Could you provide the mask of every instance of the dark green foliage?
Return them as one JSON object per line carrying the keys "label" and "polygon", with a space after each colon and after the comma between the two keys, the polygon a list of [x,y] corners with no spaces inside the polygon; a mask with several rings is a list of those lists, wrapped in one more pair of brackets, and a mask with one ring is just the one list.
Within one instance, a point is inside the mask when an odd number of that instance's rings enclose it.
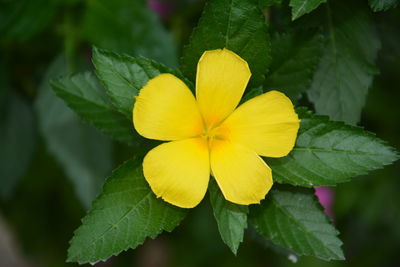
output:
{"label": "dark green foliage", "polygon": [[[1,106],[0,115],[0,196],[6,198],[10,197],[19,180],[26,170],[33,155],[36,138],[36,134],[32,109],[28,104],[17,95],[11,94],[5,99],[4,106]],[[5,85],[1,84],[3,91]]]}
{"label": "dark green foliage", "polygon": [[[399,165],[380,169],[400,158],[397,152],[374,134],[399,147],[398,89],[399,85],[400,10],[395,8],[399,0],[286,0],[213,0],[203,1],[181,0],[87,0],[14,1],[1,0],[0,9],[0,197],[0,231],[0,237],[11,242],[0,242],[0,266],[63,266],[71,233],[78,227],[71,241],[68,256],[69,262],[90,263],[106,260],[109,266],[288,266],[287,258],[299,267],[327,267],[323,260],[342,260],[345,253],[349,261],[329,263],[338,266],[397,266],[400,216],[398,211]],[[306,106],[317,114],[302,108],[296,109],[302,122],[296,145],[287,157],[264,159],[273,171],[274,186],[260,205],[242,206],[226,201],[214,180],[210,181],[209,194],[199,206],[189,212],[168,204],[153,194],[142,174],[142,158],[158,142],[137,136],[132,123],[132,110],[136,95],[150,79],[161,73],[172,73],[184,81],[193,92],[198,59],[205,50],[223,48],[236,52],[249,63],[253,75],[241,103],[270,90],[283,91],[294,103]],[[334,217],[335,227],[323,212],[311,189],[300,189],[321,185],[338,185],[331,189],[336,198],[332,209],[326,209]],[[133,158],[124,163],[111,174],[113,164]],[[336,226],[345,244],[343,254]],[[184,77],[177,68],[180,54]],[[358,175],[366,175],[349,183],[343,183]],[[181,225],[174,233],[159,235],[164,231],[169,232]],[[368,131],[351,125],[361,123]],[[159,17],[149,9],[158,9]],[[108,135],[119,142],[114,142],[103,135]],[[138,249],[121,254],[130,248]],[[85,208],[91,210],[84,216]]]}
{"label": "dark green foliage", "polygon": [[155,14],[148,9],[144,0],[115,0],[111,1],[107,0],[94,0],[87,2],[88,4],[84,18],[83,27],[83,37],[88,39],[94,45],[120,53],[127,53],[133,55],[139,55],[159,61],[172,67],[177,67],[177,55],[176,48],[169,33],[165,31],[163,26]]}
{"label": "dark green foliage", "polygon": [[327,38],[325,48],[318,67],[315,73],[313,82],[311,88],[308,92],[308,96],[315,106],[317,113],[328,115],[334,120],[341,120],[351,124],[356,124],[360,119],[362,109],[365,103],[368,90],[372,83],[373,77],[378,71],[374,64],[380,47],[380,42],[376,33],[376,30],[367,8],[364,4],[359,1],[353,1],[346,3],[334,2],[326,4],[324,9],[320,16],[324,19],[324,29]]}
{"label": "dark green foliage", "polygon": [[204,51],[209,50],[226,48],[231,50],[236,53],[248,62],[252,75],[251,82],[251,86],[260,86],[264,79],[264,75],[268,67],[270,60],[270,43],[263,15],[259,9],[256,0],[211,0],[207,4],[197,26],[193,31],[188,45],[184,48],[181,64],[182,71],[191,81],[195,81],[197,63]]}
{"label": "dark green foliage", "polygon": [[309,13],[315,9],[321,4],[326,2],[328,0],[291,0],[289,5],[292,7],[292,19],[294,20],[304,15],[305,14]]}
{"label": "dark green foliage", "polygon": [[4,2],[0,3],[0,36],[7,40],[26,40],[43,30],[47,26],[54,16],[56,11],[57,0],[37,0],[33,1],[27,0],[20,0],[15,2],[13,1]]}
{"label": "dark green foliage", "polygon": [[126,143],[131,145],[138,142],[139,136],[134,129],[132,121],[128,119],[120,113],[115,110],[107,96],[103,87],[92,73],[87,72],[87,73],[78,74],[71,76],[67,76],[52,81],[51,83],[58,96],[64,99],[64,101],[86,121],[92,124],[98,128],[104,133],[112,137],[121,142]]}
{"label": "dark green foliage", "polygon": [[318,32],[306,32],[301,31],[297,32],[291,32],[284,34],[275,34],[272,39],[272,49],[273,59],[271,63],[270,70],[264,83],[264,90],[278,90],[284,93],[293,100],[297,100],[301,94],[309,89],[311,84],[313,75],[320,58],[323,42],[323,36]]}
{"label": "dark green foliage", "polygon": [[397,7],[400,3],[400,1],[398,0],[369,0],[369,4],[373,11],[377,12],[378,11],[385,11],[391,8],[393,8]]}
{"label": "dark green foliage", "polygon": [[107,179],[102,192],[93,203],[93,207],[83,219],[82,224],[75,232],[68,253],[68,262],[90,263],[94,263],[108,258],[130,248],[134,248],[143,243],[147,237],[154,238],[164,230],[170,232],[178,225],[185,216],[186,210],[175,207],[156,197],[151,190],[144,178],[142,171],[141,158],[137,157],[124,163],[113,172],[112,176]]}
{"label": "dark green foliage", "polygon": [[245,102],[251,99],[252,98],[257,96],[263,94],[263,88],[261,87],[254,87],[256,88],[252,88],[245,93],[242,99],[240,104]]}
{"label": "dark green foliage", "polygon": [[255,226],[256,230],[266,238],[279,245],[289,249],[300,255],[311,255],[326,260],[343,260],[344,256],[341,248],[342,242],[337,238],[338,232],[330,223],[328,218],[323,212],[316,198],[311,191],[296,192],[274,189],[268,194],[267,198],[259,205],[252,206],[250,217],[251,223]]}
{"label": "dark green foliage", "polygon": [[39,131],[45,139],[49,152],[55,157],[62,167],[69,178],[75,186],[76,193],[86,208],[89,208],[91,202],[99,192],[105,178],[112,171],[111,144],[110,140],[99,133],[96,129],[82,122],[78,116],[70,109],[66,105],[61,99],[57,97],[54,91],[50,87],[49,80],[66,74],[66,63],[63,57],[58,57],[49,68],[41,86],[39,92],[35,105],[39,126]]}

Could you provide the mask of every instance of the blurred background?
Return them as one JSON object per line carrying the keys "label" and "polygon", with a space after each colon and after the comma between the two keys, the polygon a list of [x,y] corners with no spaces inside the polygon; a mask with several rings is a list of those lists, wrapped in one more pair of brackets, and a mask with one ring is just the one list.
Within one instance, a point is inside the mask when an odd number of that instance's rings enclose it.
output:
{"label": "blurred background", "polygon": [[[159,61],[171,67],[178,67],[180,54],[200,16],[205,2],[200,0],[34,0],[0,0],[0,267],[39,266],[75,266],[65,262],[69,240],[111,170],[135,153],[135,148],[123,146],[108,139],[91,126],[84,123],[53,93],[48,83],[49,79],[82,70],[93,69],[90,61],[92,45],[131,55],[142,55]],[[334,188],[319,190],[331,215],[344,243],[346,262],[325,262],[309,257],[297,257],[278,250],[259,238],[249,228],[237,256],[233,255],[221,240],[208,201],[196,208],[172,234],[164,233],[155,240],[149,240],[134,251],[128,250],[98,266],[400,266],[400,161],[392,165]],[[379,75],[375,77],[362,117],[361,125],[400,150],[400,14],[400,7],[379,13],[373,13],[382,43],[378,58]],[[291,16],[286,3],[279,11],[280,16]]]}

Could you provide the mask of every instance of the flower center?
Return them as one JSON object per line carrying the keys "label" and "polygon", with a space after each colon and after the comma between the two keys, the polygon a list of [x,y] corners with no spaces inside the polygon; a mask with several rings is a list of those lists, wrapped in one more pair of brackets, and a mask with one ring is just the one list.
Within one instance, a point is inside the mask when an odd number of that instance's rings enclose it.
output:
{"label": "flower center", "polygon": [[228,139],[229,129],[225,126],[220,126],[222,125],[212,128],[204,128],[203,132],[201,136],[202,138],[206,139],[206,140],[209,145],[210,148],[211,146],[213,141],[216,140],[224,140]]}

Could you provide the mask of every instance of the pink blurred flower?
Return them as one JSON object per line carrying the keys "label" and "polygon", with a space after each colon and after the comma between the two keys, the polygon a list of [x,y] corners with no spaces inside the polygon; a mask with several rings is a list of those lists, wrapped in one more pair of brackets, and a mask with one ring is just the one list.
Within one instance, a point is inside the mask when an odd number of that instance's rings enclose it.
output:
{"label": "pink blurred flower", "polygon": [[148,0],[148,4],[149,8],[159,15],[162,19],[164,19],[169,16],[172,10],[172,3],[168,1],[154,0]]}
{"label": "pink blurred flower", "polygon": [[315,194],[318,198],[320,203],[324,208],[327,215],[333,218],[334,216],[333,211],[333,207],[335,196],[333,191],[331,187],[325,186],[321,186],[319,187],[315,187]]}

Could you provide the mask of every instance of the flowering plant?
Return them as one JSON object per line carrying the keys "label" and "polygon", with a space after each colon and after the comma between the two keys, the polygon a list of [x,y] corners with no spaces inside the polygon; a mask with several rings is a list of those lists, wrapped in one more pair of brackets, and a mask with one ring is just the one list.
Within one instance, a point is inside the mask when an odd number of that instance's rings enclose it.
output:
{"label": "flowering plant", "polygon": [[[286,33],[277,33],[271,38],[262,9],[279,1],[229,0],[210,0],[183,53],[180,71],[144,57],[119,54],[100,48],[93,48],[94,72],[81,73],[52,80],[51,84],[56,93],[85,120],[120,142],[132,146],[133,156],[114,171],[104,184],[102,193],[98,196],[71,240],[68,260],[80,263],[97,262],[139,245],[148,237],[153,238],[163,231],[171,231],[180,224],[190,210],[201,202],[207,191],[222,240],[236,254],[248,224],[261,236],[293,256],[311,255],[326,260],[339,260],[344,259],[338,232],[324,213],[310,188],[347,182],[353,177],[380,168],[398,159],[397,153],[373,134],[355,125],[359,120],[367,89],[370,85],[374,73],[372,67],[379,45],[373,37],[375,33],[362,14],[354,16],[350,11],[341,9],[342,2],[325,4],[331,18],[342,22],[332,27],[332,23],[322,26],[311,20],[308,27],[293,27]],[[292,0],[293,20],[312,11],[324,1],[306,1],[302,4]],[[316,108],[294,107],[305,93]],[[346,34],[349,28],[356,30],[361,30],[359,35]],[[363,42],[365,36],[372,38],[368,45]],[[355,49],[343,49],[342,43]]]}

